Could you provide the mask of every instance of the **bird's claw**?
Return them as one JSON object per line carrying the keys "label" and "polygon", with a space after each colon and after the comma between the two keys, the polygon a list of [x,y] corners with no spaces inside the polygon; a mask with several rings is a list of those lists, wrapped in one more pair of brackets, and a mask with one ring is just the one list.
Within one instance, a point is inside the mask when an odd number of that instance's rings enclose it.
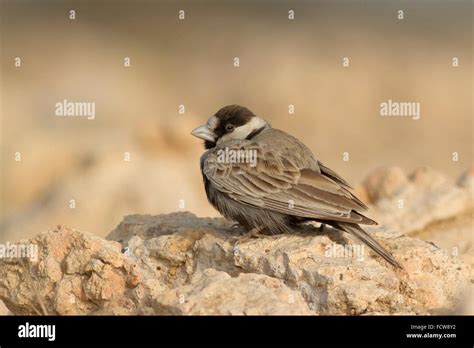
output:
{"label": "bird's claw", "polygon": [[254,228],[253,228],[249,231],[246,232],[238,238],[235,244],[236,245],[241,244],[239,243],[245,242],[253,238],[260,238],[260,232],[265,228],[263,227],[256,227]]}

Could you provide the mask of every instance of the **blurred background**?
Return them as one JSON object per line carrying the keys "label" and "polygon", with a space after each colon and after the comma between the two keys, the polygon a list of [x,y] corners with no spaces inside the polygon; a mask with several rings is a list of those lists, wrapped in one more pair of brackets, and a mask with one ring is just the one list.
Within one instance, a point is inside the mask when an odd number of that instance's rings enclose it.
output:
{"label": "blurred background", "polygon": [[[57,1],[21,1],[1,0],[1,119],[0,242],[19,239],[62,224],[103,235],[109,232],[128,214],[159,214],[186,209],[200,216],[219,216],[206,200],[199,168],[199,158],[203,151],[202,142],[188,134],[221,107],[230,104],[244,105],[268,120],[275,127],[289,132],[305,142],[321,161],[356,185],[374,168],[386,165],[397,165],[408,171],[423,165],[429,166],[454,179],[472,164],[472,94],[472,1]],[[421,103],[421,119],[416,121],[408,117],[380,117],[380,103],[389,100]],[[75,102],[96,102],[96,118],[55,116],[55,104],[64,100]],[[288,20],[288,10],[294,10],[295,20]],[[453,56],[459,59],[459,67],[452,67]],[[404,10],[404,20],[397,19],[399,9]],[[21,57],[21,67],[15,67],[15,57]],[[349,67],[343,67],[343,57],[349,57]],[[185,20],[178,19],[180,9],[185,11]],[[453,152],[459,152],[459,161],[452,161]],[[124,57],[130,57],[130,67],[124,66]],[[240,67],[234,67],[234,57],[239,57]],[[295,109],[294,115],[287,112],[290,103]],[[130,161],[124,161],[124,152],[130,152]],[[349,161],[343,161],[343,152],[349,152]],[[75,10],[75,20],[69,18],[70,9]],[[21,153],[21,161],[15,161],[15,153]],[[184,104],[185,112],[179,113],[179,106]]]}

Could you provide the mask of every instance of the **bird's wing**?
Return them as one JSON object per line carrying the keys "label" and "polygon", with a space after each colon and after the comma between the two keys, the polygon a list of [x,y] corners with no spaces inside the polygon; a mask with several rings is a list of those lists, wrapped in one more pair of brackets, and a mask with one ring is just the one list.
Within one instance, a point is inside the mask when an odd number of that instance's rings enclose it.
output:
{"label": "bird's wing", "polygon": [[236,201],[244,204],[267,209],[272,211],[299,217],[367,224],[376,223],[355,211],[366,210],[366,206],[348,190],[348,184],[334,172],[323,166],[312,168],[301,168],[298,159],[288,151],[283,155],[279,155],[268,146],[246,141],[238,143],[227,146],[228,153],[250,154],[252,150],[256,156],[255,166],[251,163],[238,162],[232,163],[231,157],[225,158],[223,149],[216,148],[208,153],[202,167],[203,173],[214,187],[221,192]]}

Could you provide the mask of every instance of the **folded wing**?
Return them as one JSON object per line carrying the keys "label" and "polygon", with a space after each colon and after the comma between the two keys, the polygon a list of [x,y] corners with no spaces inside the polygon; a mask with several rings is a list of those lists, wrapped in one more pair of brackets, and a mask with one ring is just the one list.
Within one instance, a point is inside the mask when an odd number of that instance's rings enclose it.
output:
{"label": "folded wing", "polygon": [[360,214],[357,210],[365,211],[367,207],[349,191],[350,185],[333,171],[318,162],[311,169],[299,167],[297,158],[288,153],[284,156],[278,156],[269,147],[259,146],[249,141],[245,141],[228,146],[228,150],[244,153],[255,151],[257,158],[256,165],[242,161],[238,163],[230,163],[219,159],[218,148],[211,151],[203,164],[203,173],[216,189],[238,202],[256,207],[260,207],[281,213],[299,217],[320,220],[330,220],[362,224],[375,224],[374,221]]}

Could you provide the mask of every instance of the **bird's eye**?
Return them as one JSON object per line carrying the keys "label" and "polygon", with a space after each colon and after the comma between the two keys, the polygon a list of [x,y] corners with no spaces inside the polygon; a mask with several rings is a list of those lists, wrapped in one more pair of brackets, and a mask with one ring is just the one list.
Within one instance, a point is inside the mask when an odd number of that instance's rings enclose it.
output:
{"label": "bird's eye", "polygon": [[230,133],[231,132],[234,130],[234,125],[232,124],[227,124],[225,127],[226,132]]}

